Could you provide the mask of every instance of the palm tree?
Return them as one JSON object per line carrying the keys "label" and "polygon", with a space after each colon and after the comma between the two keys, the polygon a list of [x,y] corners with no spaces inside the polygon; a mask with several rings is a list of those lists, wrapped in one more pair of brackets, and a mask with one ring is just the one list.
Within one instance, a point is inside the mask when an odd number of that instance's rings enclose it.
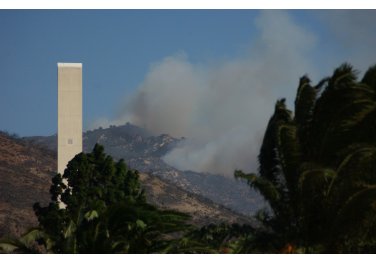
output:
{"label": "palm tree", "polygon": [[274,113],[267,126],[259,156],[259,174],[245,174],[240,171],[235,171],[235,176],[246,179],[250,185],[259,191],[269,203],[272,212],[264,212],[263,223],[273,232],[269,236],[277,240],[274,246],[275,253],[287,245],[292,245],[305,252],[366,252],[376,250],[376,225],[373,218],[376,213],[376,65],[370,68],[361,81],[357,81],[357,72],[348,64],[344,64],[335,70],[332,76],[322,80],[316,86],[312,86],[308,77],[304,76],[300,80],[295,103],[295,114],[286,108],[284,99],[277,101]]}

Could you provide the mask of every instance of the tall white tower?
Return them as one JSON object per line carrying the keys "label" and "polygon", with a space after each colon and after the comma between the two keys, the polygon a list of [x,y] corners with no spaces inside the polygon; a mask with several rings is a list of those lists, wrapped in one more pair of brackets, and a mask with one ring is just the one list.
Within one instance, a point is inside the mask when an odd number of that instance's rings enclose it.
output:
{"label": "tall white tower", "polygon": [[58,143],[58,173],[63,174],[68,163],[74,156],[82,151],[82,63],[58,63]]}

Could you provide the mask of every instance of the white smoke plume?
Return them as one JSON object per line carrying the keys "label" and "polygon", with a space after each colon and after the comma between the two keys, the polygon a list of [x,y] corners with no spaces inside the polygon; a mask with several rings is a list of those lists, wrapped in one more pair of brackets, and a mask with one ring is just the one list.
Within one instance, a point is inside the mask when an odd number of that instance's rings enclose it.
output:
{"label": "white smoke plume", "polygon": [[178,137],[183,136],[187,138],[180,147],[171,151],[163,160],[179,169],[222,174],[232,176],[234,169],[241,169],[247,171],[257,171],[257,157],[266,125],[274,109],[275,100],[285,96],[292,106],[299,78],[307,72],[312,73],[314,69],[308,59],[316,45],[316,39],[314,35],[295,23],[288,13],[283,11],[262,11],[254,22],[259,31],[258,38],[251,43],[247,54],[233,59],[213,64],[194,64],[190,62],[187,55],[183,53],[168,57],[152,66],[144,81],[140,86],[118,122],[126,120],[159,134],[166,133]]}

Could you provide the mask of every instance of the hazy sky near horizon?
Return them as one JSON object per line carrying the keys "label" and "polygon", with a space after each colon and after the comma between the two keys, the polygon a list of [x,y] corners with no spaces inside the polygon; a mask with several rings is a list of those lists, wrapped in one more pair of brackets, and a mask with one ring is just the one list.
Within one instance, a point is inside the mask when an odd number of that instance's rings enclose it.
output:
{"label": "hazy sky near horizon", "polygon": [[257,155],[266,125],[277,99],[285,97],[288,105],[292,110],[299,77],[308,74],[314,83],[331,74],[333,70],[343,62],[349,62],[360,71],[360,78],[368,67],[376,63],[376,10],[99,10],[0,10],[0,129],[23,136],[42,135],[53,135],[57,129],[57,62],[83,62],[83,117],[84,129],[130,122],[145,127],[156,134],[167,133],[177,137],[184,136],[188,138],[187,142],[166,156],[165,161],[180,169],[228,174],[237,168],[247,171],[255,171],[257,166]]}

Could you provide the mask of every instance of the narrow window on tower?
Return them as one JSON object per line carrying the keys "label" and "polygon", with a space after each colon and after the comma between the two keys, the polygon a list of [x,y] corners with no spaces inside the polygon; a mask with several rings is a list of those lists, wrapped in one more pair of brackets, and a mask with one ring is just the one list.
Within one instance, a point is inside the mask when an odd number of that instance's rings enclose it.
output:
{"label": "narrow window on tower", "polygon": [[68,144],[71,144],[69,145],[73,144],[73,139],[71,138],[68,139]]}

